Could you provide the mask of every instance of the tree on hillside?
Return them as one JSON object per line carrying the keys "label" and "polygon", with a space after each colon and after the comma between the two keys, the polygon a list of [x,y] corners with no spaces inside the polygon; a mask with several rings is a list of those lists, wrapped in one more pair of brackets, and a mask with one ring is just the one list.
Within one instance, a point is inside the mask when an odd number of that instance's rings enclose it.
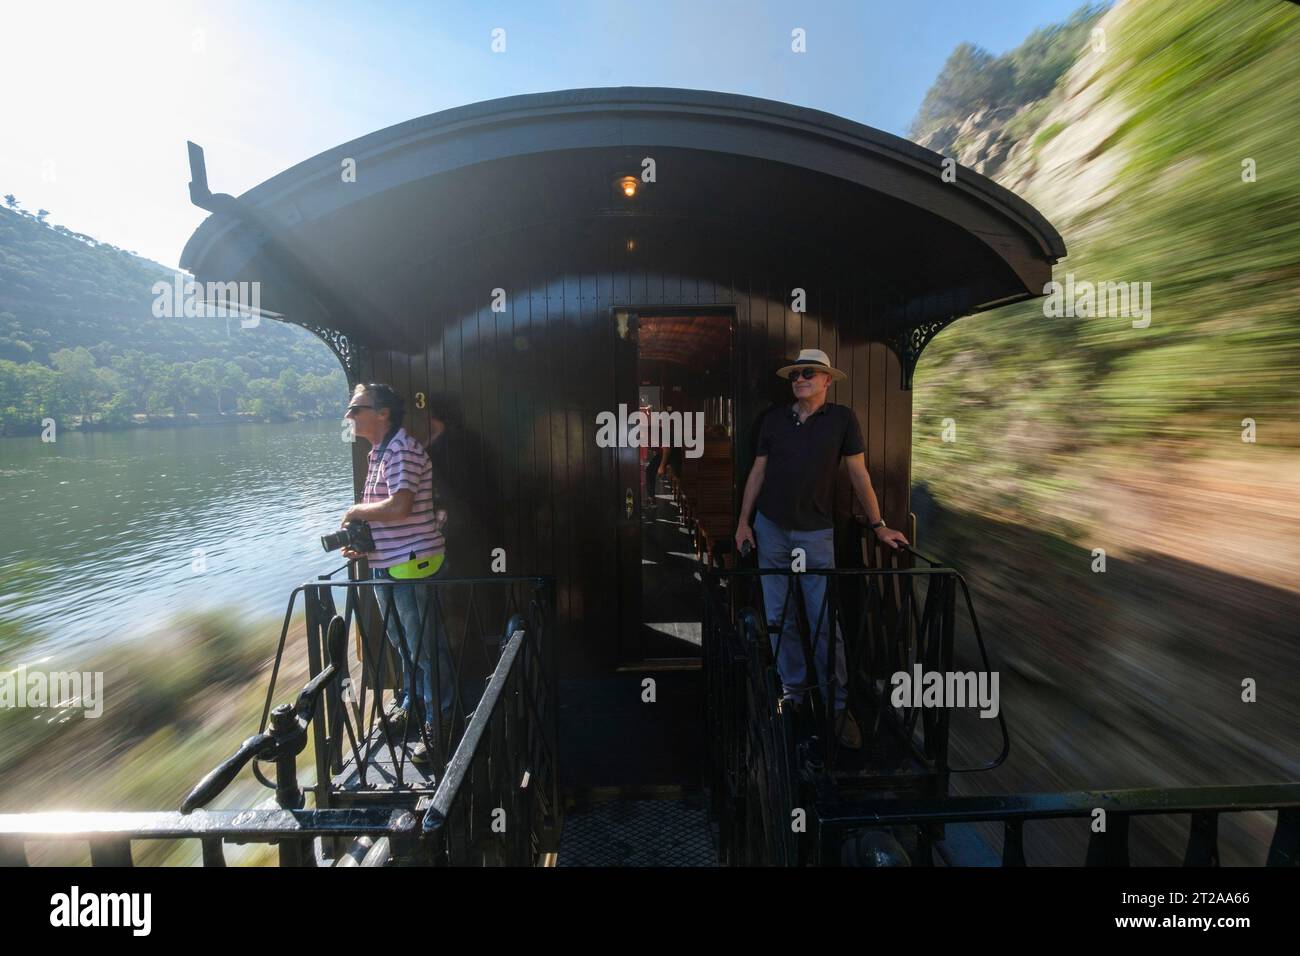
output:
{"label": "tree on hillside", "polygon": [[131,408],[143,411],[149,411],[149,395],[159,387],[164,375],[164,362],[155,355],[147,355],[135,350],[129,350],[124,353],[114,356],[110,363],[114,370],[120,375],[124,390],[130,398]]}
{"label": "tree on hillside", "polygon": [[229,392],[233,403],[237,403],[238,398],[245,390],[249,381],[249,377],[240,366],[231,361],[226,361],[220,377],[221,388]]}
{"label": "tree on hillside", "polygon": [[242,407],[255,416],[277,418],[284,417],[287,412],[283,397],[283,391],[279,388],[276,380],[267,378],[252,379],[248,385],[246,399],[241,400]]}
{"label": "tree on hillside", "polygon": [[42,208],[37,211],[36,218],[42,225],[46,225],[45,220],[50,214],[48,210]]}
{"label": "tree on hillside", "polygon": [[1061,76],[1074,64],[1089,41],[1090,31],[1095,21],[1108,9],[1105,3],[1094,3],[1082,7],[1075,11],[1066,22],[1035,30],[1014,50],[1004,57],[1014,69],[1017,98],[1022,102],[1032,102],[1049,94]]}
{"label": "tree on hillside", "polygon": [[161,384],[162,395],[167,407],[171,408],[174,414],[188,415],[197,390],[196,384],[190,365],[175,364],[167,367]]}
{"label": "tree on hillside", "polygon": [[922,129],[942,120],[966,116],[1005,98],[1013,87],[1015,76],[1013,66],[978,46],[964,41],[953,51],[924,99],[913,128]]}
{"label": "tree on hillside", "polygon": [[972,43],[960,43],[945,63],[925,97],[909,131],[912,138],[919,138],[944,123],[959,122],[977,111],[990,107],[1019,107],[1045,97],[1084,50],[1092,27],[1108,8],[1108,3],[1088,3],[1076,10],[1065,22],[1036,30],[1014,49],[999,57]]}
{"label": "tree on hillside", "polygon": [[66,408],[59,372],[34,363],[19,364],[0,360],[0,434],[8,434],[24,426],[36,425],[45,417],[60,418]]}
{"label": "tree on hillside", "polygon": [[218,412],[221,413],[220,376],[222,369],[221,363],[213,358],[207,358],[192,364],[192,376],[196,391],[202,396],[211,396]]}
{"label": "tree on hillside", "polygon": [[299,374],[291,368],[284,368],[279,374],[276,385],[283,402],[283,406],[287,411],[294,408],[299,404],[301,383]]}
{"label": "tree on hillside", "polygon": [[50,355],[52,365],[59,373],[63,392],[84,420],[89,420],[100,381],[96,375],[96,365],[93,355],[83,346],[79,346],[75,349],[61,349]]}
{"label": "tree on hillside", "polygon": [[12,209],[16,209],[20,203],[13,194],[5,194],[4,199],[5,203]]}

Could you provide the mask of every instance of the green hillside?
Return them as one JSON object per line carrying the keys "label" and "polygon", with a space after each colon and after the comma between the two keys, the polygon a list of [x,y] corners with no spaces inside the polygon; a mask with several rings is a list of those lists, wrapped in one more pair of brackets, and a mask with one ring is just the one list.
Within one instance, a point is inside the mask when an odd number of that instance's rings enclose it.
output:
{"label": "green hillside", "polygon": [[[916,479],[968,509],[1005,514],[1062,531],[1088,516],[1077,500],[1086,470],[1106,463],[1260,452],[1285,455],[1300,446],[1300,157],[1300,6],[1268,0],[1146,0],[1119,4],[1099,19],[1105,50],[1091,50],[1090,31],[1097,10],[1085,8],[1066,27],[1033,35],[1026,45],[1043,48],[1043,36],[1066,37],[1076,54],[1048,93],[1036,99],[1019,86],[1013,64],[1029,58],[1023,49],[996,59],[972,47],[950,61],[918,118],[917,137],[953,121],[951,103],[975,109],[1006,106],[1017,112],[1002,134],[1018,139],[1016,152],[993,176],[1037,205],[1065,237],[1070,255],[1055,267],[1056,279],[1151,283],[1151,322],[1138,329],[1128,317],[1045,318],[1042,299],[961,320],[934,339],[921,359],[915,399]],[[977,61],[997,74],[964,101],[955,94]],[[955,419],[958,442],[941,441],[942,422]],[[1256,443],[1243,445],[1243,421],[1255,423]]]}
{"label": "green hillside", "polygon": [[172,282],[173,272],[154,262],[45,221],[46,215],[26,213],[12,195],[0,212],[0,435],[37,430],[43,418],[52,417],[62,425],[123,426],[136,416],[165,417],[240,413],[257,418],[335,416],[346,396],[346,379],[333,353],[308,331],[269,319],[245,330],[237,318],[156,318],[153,313],[155,282]]}

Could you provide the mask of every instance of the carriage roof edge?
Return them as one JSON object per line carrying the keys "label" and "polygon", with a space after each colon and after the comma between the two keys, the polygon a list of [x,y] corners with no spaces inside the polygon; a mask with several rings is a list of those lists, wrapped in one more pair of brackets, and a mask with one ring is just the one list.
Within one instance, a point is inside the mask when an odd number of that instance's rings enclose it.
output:
{"label": "carriage roof edge", "polygon": [[[906,203],[919,214],[930,213],[979,244],[986,255],[980,289],[946,302],[909,310],[906,325],[920,325],[944,312],[953,318],[1039,295],[1054,263],[1067,254],[1061,235],[1030,203],[976,171],[957,165],[955,179],[941,176],[945,158],[908,140],[820,110],[731,93],[669,88],[618,87],[568,90],[510,96],[447,109],[390,126],[328,149],[274,176],[216,210],[196,230],[185,246],[180,263],[200,278],[270,280],[263,296],[277,313],[317,313],[313,325],[362,339],[374,326],[339,314],[357,311],[385,312],[357,290],[369,284],[370,276],[346,273],[320,256],[307,264],[311,280],[297,284],[331,292],[329,306],[305,308],[280,290],[285,271],[265,255],[269,242],[311,260],[309,231],[323,221],[335,226],[375,196],[450,172],[489,167],[491,161],[578,150],[621,150],[656,146],[718,153],[771,166],[814,171]],[[335,189],[341,162],[355,160],[365,172],[345,190]],[[926,277],[937,290],[943,278]],[[930,262],[929,274],[943,268]]]}

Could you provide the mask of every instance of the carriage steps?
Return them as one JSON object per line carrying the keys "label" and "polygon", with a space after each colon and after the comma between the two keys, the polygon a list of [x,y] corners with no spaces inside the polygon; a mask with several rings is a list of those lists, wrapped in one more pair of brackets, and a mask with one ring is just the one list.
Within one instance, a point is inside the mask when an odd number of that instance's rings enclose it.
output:
{"label": "carriage steps", "polygon": [[709,822],[707,801],[701,796],[681,796],[668,799],[607,799],[576,806],[567,811],[555,866],[564,867],[600,866],[605,867],[718,867],[715,837]]}

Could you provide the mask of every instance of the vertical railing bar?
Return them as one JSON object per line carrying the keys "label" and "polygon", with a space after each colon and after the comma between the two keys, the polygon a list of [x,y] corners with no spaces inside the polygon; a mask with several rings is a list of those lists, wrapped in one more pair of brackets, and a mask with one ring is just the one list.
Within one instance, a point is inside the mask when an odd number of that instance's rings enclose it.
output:
{"label": "vertical railing bar", "polygon": [[1192,813],[1188,841],[1183,863],[1184,867],[1216,867],[1220,865],[1217,841],[1218,813],[1214,811]]}
{"label": "vertical railing bar", "polygon": [[[329,748],[326,738],[326,724],[330,710],[327,705],[328,689],[318,704],[318,711],[312,722],[314,760],[317,778],[314,790],[317,808],[328,808],[330,804],[330,790]],[[324,640],[322,618],[318,586],[304,589],[306,636],[309,680],[315,678],[324,667],[323,656]],[[330,686],[337,686],[335,681]]]}
{"label": "vertical railing bar", "polygon": [[1129,867],[1129,818],[1127,814],[1110,810],[1105,817],[1105,829],[1100,831],[1091,831],[1085,864],[1090,867]]}
{"label": "vertical railing bar", "polygon": [[95,838],[89,841],[91,865],[97,867],[133,867],[130,839]]}
{"label": "vertical railing bar", "polygon": [[[387,625],[395,609],[395,601],[386,602],[387,610],[381,614],[381,629],[376,641],[365,633],[362,614],[358,612],[357,621],[363,658],[363,670],[374,675],[375,691],[371,696],[370,709],[365,729],[365,750],[358,768],[360,784],[367,787],[372,756],[377,746],[387,748],[394,767],[394,787],[400,789],[403,777],[406,732],[400,746],[402,757],[398,756],[391,739],[392,735],[387,712],[382,700],[384,690],[388,681],[389,642]],[[363,690],[360,711],[365,716],[365,687],[363,674]],[[376,744],[376,723],[384,739],[382,744]],[[372,586],[370,590],[378,604],[386,604],[379,601],[377,586]],[[363,589],[354,584],[350,584],[359,594]],[[405,640],[399,632],[399,644]],[[377,664],[372,658],[378,654]],[[408,727],[411,716],[408,710]]]}
{"label": "vertical railing bar", "polygon": [[1283,808],[1278,810],[1277,822],[1267,858],[1267,866],[1300,866],[1300,808]]}
{"label": "vertical railing bar", "polygon": [[201,840],[202,864],[205,867],[223,868],[227,866],[223,849],[223,842],[220,836],[206,837]]}
{"label": "vertical railing bar", "polygon": [[16,837],[0,837],[0,868],[22,868],[30,865],[26,854],[25,841],[20,835]]}
{"label": "vertical railing bar", "polygon": [[1023,819],[1007,819],[1004,824],[1004,833],[1002,863],[1002,867],[1026,867],[1023,846]]}

